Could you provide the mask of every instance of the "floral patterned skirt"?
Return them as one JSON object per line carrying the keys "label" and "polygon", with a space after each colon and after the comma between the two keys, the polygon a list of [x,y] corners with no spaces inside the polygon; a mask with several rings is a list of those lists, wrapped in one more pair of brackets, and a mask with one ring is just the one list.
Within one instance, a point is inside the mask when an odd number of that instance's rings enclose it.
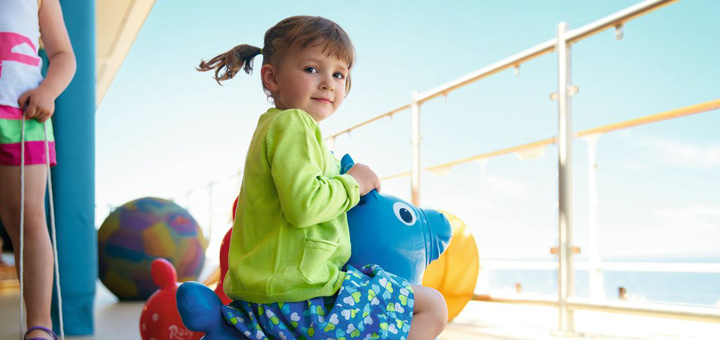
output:
{"label": "floral patterned skirt", "polygon": [[223,307],[223,314],[226,320],[249,339],[406,339],[410,328],[414,302],[414,294],[408,281],[385,271],[378,265],[367,265],[359,270],[348,265],[346,270],[347,274],[337,294],[331,297],[318,297],[302,302],[261,304],[237,301]]}

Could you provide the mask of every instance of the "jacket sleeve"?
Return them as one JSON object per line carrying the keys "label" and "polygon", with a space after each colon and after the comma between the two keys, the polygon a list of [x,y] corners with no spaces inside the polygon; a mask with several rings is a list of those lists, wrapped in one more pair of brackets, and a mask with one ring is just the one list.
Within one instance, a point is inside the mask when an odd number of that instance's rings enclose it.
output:
{"label": "jacket sleeve", "polygon": [[359,202],[359,185],[351,175],[340,175],[331,178],[323,175],[324,161],[333,161],[325,154],[320,133],[311,117],[302,111],[290,110],[277,117],[272,123],[267,136],[267,158],[270,165],[271,174],[277,190],[283,214],[292,225],[302,228],[331,220],[346,212]]}

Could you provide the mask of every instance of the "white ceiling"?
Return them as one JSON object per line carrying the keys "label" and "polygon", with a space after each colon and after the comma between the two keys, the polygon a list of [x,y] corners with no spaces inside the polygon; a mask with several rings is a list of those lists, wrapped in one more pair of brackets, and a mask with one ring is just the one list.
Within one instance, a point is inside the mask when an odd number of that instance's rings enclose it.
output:
{"label": "white ceiling", "polygon": [[150,12],[156,0],[96,0],[96,70],[97,80],[96,105],[100,104],[105,94]]}

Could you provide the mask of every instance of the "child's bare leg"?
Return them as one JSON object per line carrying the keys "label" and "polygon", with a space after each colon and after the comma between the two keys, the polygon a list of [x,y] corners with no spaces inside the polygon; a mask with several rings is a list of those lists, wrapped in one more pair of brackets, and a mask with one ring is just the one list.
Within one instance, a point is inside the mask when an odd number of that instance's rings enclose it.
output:
{"label": "child's bare leg", "polygon": [[433,339],[437,337],[444,329],[447,323],[447,314],[448,316],[447,306],[444,297],[437,290],[419,285],[412,285],[414,293],[414,302],[413,315],[408,337],[408,340]]}
{"label": "child's bare leg", "polygon": [[[44,201],[45,195],[47,170],[45,165],[33,165],[25,167],[25,172],[24,261],[23,265],[24,277],[24,297],[27,314],[27,326],[42,326],[52,329],[52,324],[50,314],[52,291],[54,259],[45,216],[45,206]],[[0,215],[13,244],[17,269],[19,278],[20,232],[20,166],[0,166]],[[29,334],[33,337],[47,338],[47,334],[41,331]]]}

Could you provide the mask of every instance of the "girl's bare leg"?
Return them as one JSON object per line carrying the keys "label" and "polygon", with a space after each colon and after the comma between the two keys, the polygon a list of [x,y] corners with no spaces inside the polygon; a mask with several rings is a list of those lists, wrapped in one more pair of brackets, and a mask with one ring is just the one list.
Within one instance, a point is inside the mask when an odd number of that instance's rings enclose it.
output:
{"label": "girl's bare leg", "polygon": [[435,339],[444,329],[447,323],[447,314],[448,316],[447,306],[444,297],[437,290],[419,285],[412,285],[414,293],[414,302],[413,315],[408,337],[408,340]]}
{"label": "girl's bare leg", "polygon": [[[45,216],[45,197],[47,169],[45,165],[30,165],[25,167],[24,254],[24,298],[27,314],[27,327],[38,326],[52,328],[50,313],[52,293],[54,258]],[[17,269],[19,278],[20,250],[20,166],[4,166],[0,165],[0,216],[10,236],[13,246]],[[41,331],[37,331],[29,334],[33,337],[47,338],[48,334]]]}

